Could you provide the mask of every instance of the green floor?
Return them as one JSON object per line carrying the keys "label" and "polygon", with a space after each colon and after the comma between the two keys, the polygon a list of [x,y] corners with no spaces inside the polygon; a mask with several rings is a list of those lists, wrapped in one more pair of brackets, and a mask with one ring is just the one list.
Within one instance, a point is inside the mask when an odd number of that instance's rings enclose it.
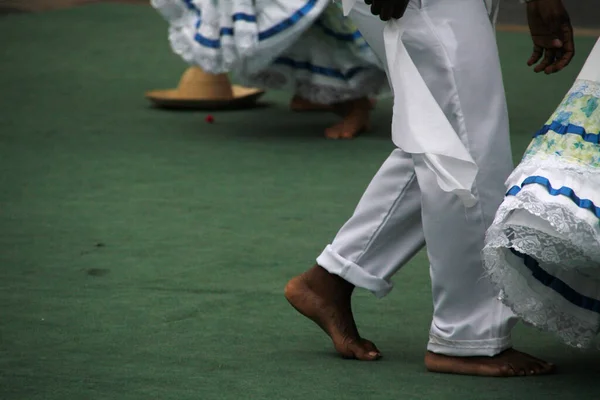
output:
{"label": "green floor", "polygon": [[[137,6],[103,5],[38,15],[15,15],[0,18],[0,330],[0,400],[77,399],[303,399],[594,399],[600,391],[599,354],[582,353],[563,347],[548,336],[520,326],[514,334],[517,346],[559,363],[562,372],[554,377],[503,380],[427,374],[422,364],[431,310],[426,258],[421,253],[396,279],[396,290],[381,302],[362,292],[356,297],[356,312],[362,331],[385,351],[385,359],[378,363],[345,362],[334,356],[322,333],[294,313],[281,296],[285,280],[307,267],[352,211],[363,189],[392,147],[389,138],[390,102],[383,102],[376,112],[374,133],[351,142],[323,141],[320,131],[335,119],[327,115],[299,115],[286,112],[286,94],[270,93],[266,99],[272,106],[258,110],[215,114],[216,124],[206,125],[203,113],[177,113],[151,110],[142,95],[146,89],[173,86],[184,66],[168,49],[165,24],[150,8]],[[520,34],[499,34],[511,114],[515,157],[521,154],[530,134],[544,121],[570,85],[594,40],[579,39],[579,56],[570,70],[553,77],[536,76],[525,68],[530,39]]]}

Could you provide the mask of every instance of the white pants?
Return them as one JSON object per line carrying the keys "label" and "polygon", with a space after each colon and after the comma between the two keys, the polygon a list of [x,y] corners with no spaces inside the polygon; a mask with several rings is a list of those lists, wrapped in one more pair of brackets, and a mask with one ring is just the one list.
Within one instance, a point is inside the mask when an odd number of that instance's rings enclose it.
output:
{"label": "white pants", "polygon": [[[386,295],[393,287],[389,279],[427,243],[434,307],[428,350],[446,355],[463,356],[494,356],[510,347],[510,332],[517,319],[498,299],[498,293],[483,275],[481,254],[486,230],[491,224],[505,193],[504,182],[513,168],[511,156],[507,110],[499,61],[493,28],[483,0],[412,0],[402,21],[406,24],[403,42],[433,95],[479,167],[474,189],[479,204],[471,208],[465,208],[459,198],[440,189],[433,173],[425,164],[422,156],[408,154],[399,149],[394,150],[373,179],[351,217],[317,259],[319,265],[358,287],[369,290],[379,297]],[[370,13],[369,7],[359,0],[350,16],[381,59],[385,60],[383,37],[384,23]]]}

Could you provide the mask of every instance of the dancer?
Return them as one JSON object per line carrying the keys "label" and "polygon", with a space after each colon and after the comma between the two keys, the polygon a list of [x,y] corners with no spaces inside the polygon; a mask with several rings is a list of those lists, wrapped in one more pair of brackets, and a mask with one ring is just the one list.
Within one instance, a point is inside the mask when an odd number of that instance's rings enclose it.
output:
{"label": "dancer", "polygon": [[368,128],[371,105],[369,98],[375,96],[387,87],[387,79],[381,63],[351,22],[343,16],[338,6],[327,0],[153,0],[152,4],[170,24],[169,37],[173,50],[187,62],[211,74],[233,73],[241,84],[266,89],[289,89],[295,94],[290,107],[297,111],[329,108],[342,116],[342,121],[326,129],[325,136],[332,139],[351,139]]}
{"label": "dancer", "polygon": [[582,348],[588,348],[600,332],[600,60],[600,39],[593,50],[574,84],[551,117],[535,135],[521,162],[507,181],[508,192],[487,235],[484,257],[485,266],[492,280],[502,291],[502,300],[523,320],[539,328],[554,333],[567,344]]}
{"label": "dancer", "polygon": [[[371,7],[359,0],[355,4],[350,15],[374,50],[386,60],[395,98],[392,138],[399,149],[394,150],[369,185],[354,213],[319,257],[315,266],[288,283],[285,292],[287,300],[301,313],[316,322],[330,337],[341,356],[374,361],[382,355],[374,344],[360,336],[351,311],[351,297],[355,287],[365,288],[381,298],[393,288],[390,278],[424,246],[426,239],[430,266],[434,310],[425,360],[426,367],[433,372],[506,377],[545,374],[554,371],[554,365],[512,349],[511,331],[518,318],[498,299],[499,293],[484,276],[481,254],[486,230],[491,224],[504,195],[504,182],[513,168],[509,139],[507,109],[493,27],[488,13],[496,3],[477,0],[387,0],[367,0]],[[530,65],[537,63],[539,54],[546,55],[534,70],[552,72],[562,69],[572,57],[572,32],[567,13],[560,0],[545,0],[527,7],[535,49]],[[380,14],[382,18],[391,17],[403,3],[409,6],[400,20],[381,23],[370,11]]]}

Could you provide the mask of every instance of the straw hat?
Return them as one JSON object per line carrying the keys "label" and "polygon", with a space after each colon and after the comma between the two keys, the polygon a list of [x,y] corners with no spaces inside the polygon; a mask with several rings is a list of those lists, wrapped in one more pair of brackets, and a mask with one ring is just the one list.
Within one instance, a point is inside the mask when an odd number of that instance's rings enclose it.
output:
{"label": "straw hat", "polygon": [[184,72],[176,89],[146,91],[146,97],[155,105],[162,108],[181,109],[201,109],[205,110],[246,108],[251,106],[265,93],[262,89],[248,88],[231,84],[226,74],[209,74],[197,67],[190,67]]}

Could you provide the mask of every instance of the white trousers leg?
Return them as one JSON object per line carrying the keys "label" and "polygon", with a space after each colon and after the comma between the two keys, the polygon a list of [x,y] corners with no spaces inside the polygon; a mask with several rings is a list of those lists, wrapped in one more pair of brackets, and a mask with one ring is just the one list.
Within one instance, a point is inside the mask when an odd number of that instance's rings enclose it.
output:
{"label": "white trousers leg", "polygon": [[[403,42],[433,95],[480,168],[473,192],[478,198],[478,205],[467,210],[457,197],[441,190],[432,171],[427,168],[421,156],[408,154],[399,149],[392,152],[370,184],[352,216],[316,261],[319,265],[359,287],[370,290],[379,297],[388,293],[392,286],[390,279],[427,241],[434,308],[428,350],[438,353],[459,356],[493,356],[510,347],[510,332],[516,321],[515,317],[497,298],[498,294],[488,280],[484,279],[481,256],[485,234],[504,195],[504,182],[513,168],[508,131],[508,119],[502,79],[493,29],[483,0],[413,0],[403,20],[406,26]],[[383,22],[371,15],[368,7],[360,0],[350,16],[374,50],[383,60]]]}

